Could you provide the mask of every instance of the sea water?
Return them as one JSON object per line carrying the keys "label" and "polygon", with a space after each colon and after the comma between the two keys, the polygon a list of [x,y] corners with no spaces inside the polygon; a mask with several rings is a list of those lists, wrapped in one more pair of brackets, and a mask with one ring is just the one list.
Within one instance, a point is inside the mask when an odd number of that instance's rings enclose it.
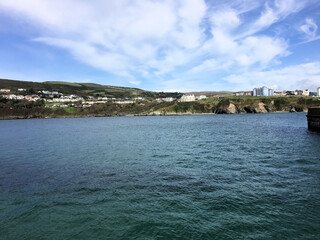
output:
{"label": "sea water", "polygon": [[276,114],[200,115],[187,116],[123,117],[11,120],[0,121],[0,239],[320,239],[320,134],[308,130],[305,113],[283,113]]}

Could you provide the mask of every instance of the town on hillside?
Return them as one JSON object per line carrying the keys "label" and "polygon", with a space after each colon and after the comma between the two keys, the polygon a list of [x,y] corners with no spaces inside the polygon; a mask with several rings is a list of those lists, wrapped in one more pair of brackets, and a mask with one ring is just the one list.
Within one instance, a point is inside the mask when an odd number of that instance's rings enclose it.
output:
{"label": "town on hillside", "polygon": [[[144,97],[138,96],[130,98],[129,97],[121,98],[94,96],[81,97],[75,94],[66,94],[56,91],[40,90],[36,92],[34,90],[25,88],[0,88],[0,97],[5,99],[16,100],[39,101],[44,101],[46,106],[50,108],[55,107],[66,107],[70,106],[75,107],[83,107],[81,108],[89,107],[94,104],[104,103],[127,104],[137,103],[146,101],[159,102],[171,102],[175,101],[180,102],[191,102],[206,99],[208,96],[201,94],[181,94],[181,96],[177,98],[171,97],[156,98],[152,99]],[[317,88],[317,92],[312,92],[307,89],[303,90],[287,91],[289,90],[277,91],[264,86],[259,88],[255,88],[251,91],[229,92],[234,96],[251,96],[255,97],[286,96],[303,96],[320,97],[320,87]]]}

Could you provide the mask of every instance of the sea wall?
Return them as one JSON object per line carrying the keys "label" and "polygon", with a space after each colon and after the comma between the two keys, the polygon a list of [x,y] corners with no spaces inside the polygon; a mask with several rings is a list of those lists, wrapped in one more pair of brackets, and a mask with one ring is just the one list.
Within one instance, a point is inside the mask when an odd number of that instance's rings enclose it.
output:
{"label": "sea wall", "polygon": [[310,108],[309,107],[307,116],[308,124],[308,128],[311,130],[320,131],[320,107],[316,107],[318,108]]}

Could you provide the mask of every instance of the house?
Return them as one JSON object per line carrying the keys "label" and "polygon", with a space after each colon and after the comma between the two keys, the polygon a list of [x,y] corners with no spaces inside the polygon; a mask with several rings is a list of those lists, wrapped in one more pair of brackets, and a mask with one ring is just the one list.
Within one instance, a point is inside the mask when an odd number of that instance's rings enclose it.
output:
{"label": "house", "polygon": [[266,88],[268,87],[264,86],[260,88],[254,88],[253,91],[253,96],[274,96],[274,90],[272,89]]}
{"label": "house", "polygon": [[172,97],[166,97],[168,98],[163,98],[161,99],[165,102],[171,102],[175,100],[176,99]]}
{"label": "house", "polygon": [[131,104],[135,103],[135,101],[125,100],[123,101],[116,101],[113,103],[120,104]]}
{"label": "house", "polygon": [[8,89],[0,89],[0,92],[7,93],[8,93],[12,90]]}
{"label": "house", "polygon": [[295,95],[295,91],[285,91],[285,95]]}
{"label": "house", "polygon": [[199,95],[201,96],[197,96],[196,99],[199,100],[203,100],[207,98],[205,95]]}
{"label": "house", "polygon": [[236,92],[235,95],[238,96],[252,96],[253,95],[253,91],[239,91],[241,92]]}
{"label": "house", "polygon": [[26,97],[25,95],[25,99],[29,101],[35,101],[35,99],[31,96],[27,95]]}
{"label": "house", "polygon": [[195,97],[195,95],[193,94],[185,94],[187,95],[183,95],[180,99],[181,102],[191,102],[196,100]]}
{"label": "house", "polygon": [[309,96],[310,95],[310,91],[307,89],[305,90],[303,90],[302,95],[305,96]]}
{"label": "house", "polygon": [[18,91],[26,91],[26,89],[24,88],[18,88]]}
{"label": "house", "polygon": [[139,101],[140,100],[141,101],[145,99],[142,97],[135,97],[134,100]]}
{"label": "house", "polygon": [[317,96],[320,97],[320,87],[318,87],[317,90]]}
{"label": "house", "polygon": [[274,91],[274,96],[285,96],[286,94],[286,93],[282,91],[283,92],[278,92]]}

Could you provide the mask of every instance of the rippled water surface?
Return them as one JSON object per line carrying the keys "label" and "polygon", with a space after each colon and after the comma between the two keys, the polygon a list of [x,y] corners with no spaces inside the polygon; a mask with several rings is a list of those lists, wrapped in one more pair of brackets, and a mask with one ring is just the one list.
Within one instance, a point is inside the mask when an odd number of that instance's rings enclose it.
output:
{"label": "rippled water surface", "polygon": [[126,117],[16,120],[0,121],[0,239],[320,239],[320,134],[308,131],[304,112],[291,114],[217,115],[154,117]]}

